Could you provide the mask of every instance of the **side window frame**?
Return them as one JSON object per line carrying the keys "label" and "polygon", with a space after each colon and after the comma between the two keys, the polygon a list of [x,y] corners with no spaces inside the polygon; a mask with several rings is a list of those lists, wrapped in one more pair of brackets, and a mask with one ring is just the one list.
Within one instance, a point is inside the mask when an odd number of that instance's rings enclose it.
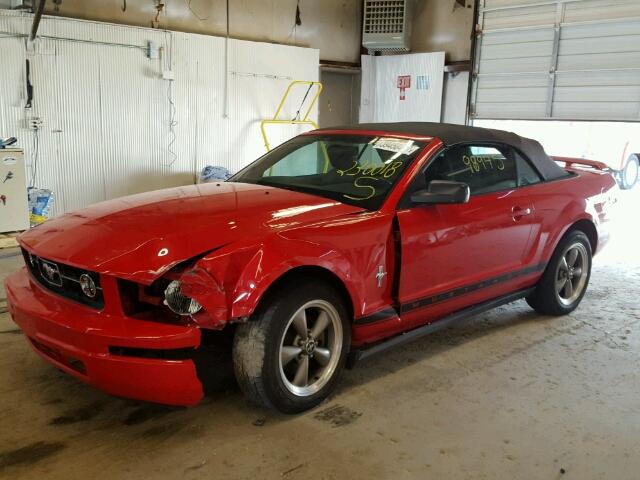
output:
{"label": "side window frame", "polygon": [[515,180],[516,184],[514,188],[490,191],[492,192],[471,193],[472,198],[476,196],[489,194],[532,186],[544,183],[544,179],[533,163],[519,150],[509,145],[498,142],[469,142],[467,141],[454,144],[444,147],[436,152],[433,156],[421,169],[409,185],[400,201],[398,202],[397,209],[405,209],[419,206],[411,203],[410,197],[416,191],[422,188],[426,188],[424,181],[426,171],[433,163],[437,159],[449,149],[460,147],[484,147],[495,148],[501,152],[506,151],[511,151],[518,154],[530,166],[540,179],[540,181],[534,184],[520,185],[518,170],[518,163],[514,155],[514,163],[516,172],[516,176]]}

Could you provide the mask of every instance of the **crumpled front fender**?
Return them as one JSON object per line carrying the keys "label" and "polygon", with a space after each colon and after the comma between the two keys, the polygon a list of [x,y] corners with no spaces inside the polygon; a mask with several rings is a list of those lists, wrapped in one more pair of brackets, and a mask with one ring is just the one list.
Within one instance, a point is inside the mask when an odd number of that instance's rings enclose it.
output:
{"label": "crumpled front fender", "polygon": [[292,268],[314,266],[324,268],[341,279],[352,297],[357,299],[357,294],[350,286],[350,282],[343,280],[350,277],[351,264],[334,249],[324,248],[317,244],[304,241],[294,241],[290,239],[282,244],[277,241],[242,247],[226,252],[222,249],[211,256],[201,259],[194,268],[180,277],[184,283],[183,292],[200,302],[211,318],[210,321],[193,318],[204,327],[221,328],[229,321],[243,319],[251,315],[266,291],[275,281]]}
{"label": "crumpled front fender", "polygon": [[218,329],[228,321],[242,321],[253,314],[259,303],[271,286],[284,275],[296,268],[320,268],[339,281],[350,298],[355,317],[390,305],[391,284],[388,279],[380,285],[376,283],[376,274],[381,265],[390,270],[393,266],[393,252],[390,216],[375,213],[370,215],[358,215],[288,230],[257,239],[249,238],[225,246],[199,259],[190,273],[182,276],[183,281],[193,283],[183,293],[191,292],[207,311],[211,309],[211,320],[202,324]]}
{"label": "crumpled front fender", "polygon": [[193,320],[200,326],[204,328],[221,329],[227,323],[228,317],[227,301],[224,287],[206,270],[196,265],[195,267],[185,272],[180,278],[182,283],[181,287],[182,293],[196,300],[203,306],[203,310],[192,316]]}

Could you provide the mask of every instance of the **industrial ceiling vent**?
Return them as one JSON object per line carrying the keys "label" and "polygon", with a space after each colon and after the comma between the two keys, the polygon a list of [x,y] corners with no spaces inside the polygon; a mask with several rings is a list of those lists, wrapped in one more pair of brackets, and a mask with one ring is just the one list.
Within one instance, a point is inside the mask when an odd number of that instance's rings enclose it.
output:
{"label": "industrial ceiling vent", "polygon": [[370,54],[376,52],[405,52],[410,50],[411,6],[413,0],[365,0],[364,4],[363,27],[363,47],[367,48]]}

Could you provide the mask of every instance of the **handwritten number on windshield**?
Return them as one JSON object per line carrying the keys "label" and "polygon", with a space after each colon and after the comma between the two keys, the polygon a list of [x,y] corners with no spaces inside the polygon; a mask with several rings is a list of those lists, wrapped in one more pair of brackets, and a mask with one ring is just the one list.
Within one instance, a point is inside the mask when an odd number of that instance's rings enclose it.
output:
{"label": "handwritten number on windshield", "polygon": [[402,161],[391,162],[382,166],[378,167],[367,165],[360,166],[355,160],[352,166],[345,170],[337,170],[337,173],[342,176],[357,176],[353,183],[356,188],[362,190],[362,196],[355,196],[344,194],[344,197],[352,200],[361,201],[367,200],[375,196],[377,192],[373,185],[367,184],[366,180],[377,181],[383,179],[388,179],[396,174],[398,168],[402,166]]}
{"label": "handwritten number on windshield", "polygon": [[357,197],[346,194],[344,194],[344,197],[357,201],[361,201],[369,199],[376,195],[376,189],[371,185],[361,185],[360,182],[362,180],[368,180],[366,179],[377,181],[379,178],[374,177],[359,177],[352,183],[356,188],[368,190],[366,196]]}
{"label": "handwritten number on windshield", "polygon": [[345,170],[337,170],[337,173],[342,176],[365,176],[375,178],[377,177],[386,179],[392,177],[396,172],[398,168],[402,165],[401,161],[392,162],[380,167],[375,167],[371,165],[366,165],[360,166],[355,160],[352,166]]}

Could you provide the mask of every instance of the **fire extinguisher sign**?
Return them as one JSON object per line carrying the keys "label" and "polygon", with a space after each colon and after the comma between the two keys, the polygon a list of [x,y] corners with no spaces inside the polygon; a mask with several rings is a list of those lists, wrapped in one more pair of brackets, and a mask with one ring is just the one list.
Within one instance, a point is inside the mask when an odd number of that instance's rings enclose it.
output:
{"label": "fire extinguisher sign", "polygon": [[411,84],[411,75],[401,75],[397,77],[397,87],[400,91],[400,100],[405,100],[405,93],[406,89],[410,88]]}

